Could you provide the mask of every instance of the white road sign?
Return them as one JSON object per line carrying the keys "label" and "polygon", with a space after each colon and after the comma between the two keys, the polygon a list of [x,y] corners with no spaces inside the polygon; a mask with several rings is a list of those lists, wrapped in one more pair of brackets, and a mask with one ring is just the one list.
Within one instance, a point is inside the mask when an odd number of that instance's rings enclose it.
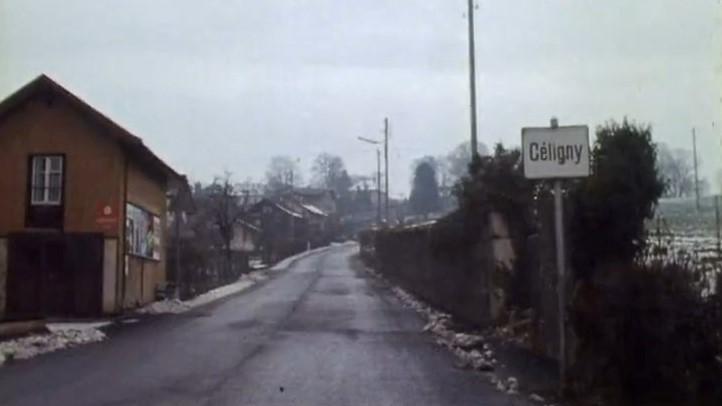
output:
{"label": "white road sign", "polygon": [[524,169],[525,177],[531,179],[589,177],[590,156],[589,147],[589,130],[587,126],[561,126],[554,128],[549,127],[527,128],[522,128],[522,142]]}

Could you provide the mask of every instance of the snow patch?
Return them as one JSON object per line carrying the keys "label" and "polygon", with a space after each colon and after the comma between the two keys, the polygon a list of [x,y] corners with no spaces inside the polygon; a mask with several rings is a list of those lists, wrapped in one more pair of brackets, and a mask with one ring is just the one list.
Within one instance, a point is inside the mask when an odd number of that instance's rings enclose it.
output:
{"label": "snow patch", "polygon": [[306,251],[300,253],[286,258],[282,260],[272,267],[270,269],[273,271],[279,271],[287,269],[292,263],[305,257],[316,253],[320,252],[329,248],[328,246],[321,247]]}
{"label": "snow patch", "polygon": [[244,291],[257,283],[268,279],[268,275],[263,271],[258,270],[243,274],[236,282],[216,288],[188,300],[184,301],[176,299],[168,299],[154,302],[136,310],[137,313],[144,314],[176,314],[185,312],[192,309],[212,302],[225,297]]}
{"label": "snow patch", "polygon": [[110,322],[104,322],[102,323],[54,323],[48,326],[50,333],[42,334],[37,334],[0,342],[0,365],[10,360],[17,359],[28,359],[38,355],[85,344],[97,342],[104,340],[106,336],[103,332],[97,329]]}
{"label": "snow patch", "polygon": [[[461,368],[466,368],[481,371],[486,373],[492,386],[501,392],[511,395],[519,394],[519,383],[517,378],[512,376],[502,380],[493,372],[498,364],[495,354],[484,335],[455,331],[452,316],[448,314],[435,309],[416,298],[411,294],[400,287],[393,285],[381,274],[369,267],[365,267],[366,271],[392,287],[391,289],[405,307],[413,309],[424,316],[428,320],[422,330],[433,335],[435,344],[444,347],[453,353],[457,360],[456,365]],[[532,394],[531,399],[540,402],[545,401],[538,395]]]}
{"label": "snow patch", "polygon": [[182,301],[175,299],[165,299],[167,300],[156,301],[136,310],[137,313],[144,314],[175,314],[184,312],[190,309],[190,307]]}
{"label": "snow patch", "polygon": [[46,327],[51,333],[74,330],[79,331],[91,329],[99,329],[111,325],[113,321],[107,320],[102,321],[92,322],[69,322],[47,323]]}

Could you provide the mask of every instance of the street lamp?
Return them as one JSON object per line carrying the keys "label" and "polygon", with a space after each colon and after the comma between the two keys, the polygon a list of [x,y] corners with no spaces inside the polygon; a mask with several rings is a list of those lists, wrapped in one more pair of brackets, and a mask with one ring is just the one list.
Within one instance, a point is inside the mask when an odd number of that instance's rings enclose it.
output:
{"label": "street lamp", "polygon": [[[380,149],[376,147],[377,167],[377,179],[376,183],[377,187],[377,223],[380,227],[381,223],[381,175],[380,168],[381,170],[380,159]],[[360,141],[375,145],[379,145],[381,142],[362,137],[357,137]]]}
{"label": "street lamp", "polygon": [[[387,224],[389,220],[389,175],[388,152],[388,142],[389,126],[389,122],[388,118],[384,118],[384,137],[383,141],[376,140],[363,137],[356,137],[361,141],[375,145],[379,145],[383,144],[384,150],[385,171],[384,175],[385,179],[385,188],[384,186],[385,194],[385,217]],[[378,184],[380,189],[380,181]],[[381,204],[379,198],[379,206]]]}

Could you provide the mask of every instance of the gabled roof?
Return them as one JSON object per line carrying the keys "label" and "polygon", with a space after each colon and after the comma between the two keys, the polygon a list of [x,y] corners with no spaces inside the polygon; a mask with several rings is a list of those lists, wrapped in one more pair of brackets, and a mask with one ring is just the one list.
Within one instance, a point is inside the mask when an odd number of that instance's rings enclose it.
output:
{"label": "gabled roof", "polygon": [[295,188],[289,192],[295,195],[307,197],[321,197],[326,194],[330,195],[334,199],[336,198],[336,194],[333,190],[308,187],[301,187],[299,188]]}
{"label": "gabled roof", "polygon": [[168,180],[182,177],[161,159],[152,152],[140,139],[68,90],[44,74],[42,74],[0,102],[0,122],[17,108],[38,95],[45,94],[55,95],[63,98],[82,115],[110,130],[107,134],[117,142],[127,151],[129,155],[141,164],[148,165],[162,173]]}
{"label": "gabled roof", "polygon": [[303,204],[303,203],[299,205],[309,212],[315,215],[326,217],[329,215],[319,208],[313,205],[309,204]]}
{"label": "gabled roof", "polygon": [[265,205],[268,205],[275,208],[280,211],[293,217],[299,218],[303,218],[303,216],[287,207],[278,203],[274,202],[267,198],[263,198],[263,199],[255,204],[251,207],[251,211],[254,211]]}
{"label": "gabled roof", "polygon": [[239,225],[248,229],[254,232],[260,232],[260,228],[244,220],[239,220],[238,223]]}

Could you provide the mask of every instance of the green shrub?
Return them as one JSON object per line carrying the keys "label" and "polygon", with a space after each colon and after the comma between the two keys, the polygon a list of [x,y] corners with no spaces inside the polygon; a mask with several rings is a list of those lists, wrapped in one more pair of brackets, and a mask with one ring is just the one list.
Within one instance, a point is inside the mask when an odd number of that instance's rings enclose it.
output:
{"label": "green shrub", "polygon": [[592,150],[592,175],[580,182],[579,186],[572,190],[570,198],[574,212],[569,224],[570,232],[569,239],[573,242],[572,266],[578,277],[585,277],[600,264],[617,263],[629,263],[643,250],[645,243],[645,221],[653,216],[655,206],[664,189],[664,183],[657,172],[656,157],[656,148],[651,138],[651,127],[632,124],[625,119],[621,124],[612,121],[597,129],[597,137]]}

